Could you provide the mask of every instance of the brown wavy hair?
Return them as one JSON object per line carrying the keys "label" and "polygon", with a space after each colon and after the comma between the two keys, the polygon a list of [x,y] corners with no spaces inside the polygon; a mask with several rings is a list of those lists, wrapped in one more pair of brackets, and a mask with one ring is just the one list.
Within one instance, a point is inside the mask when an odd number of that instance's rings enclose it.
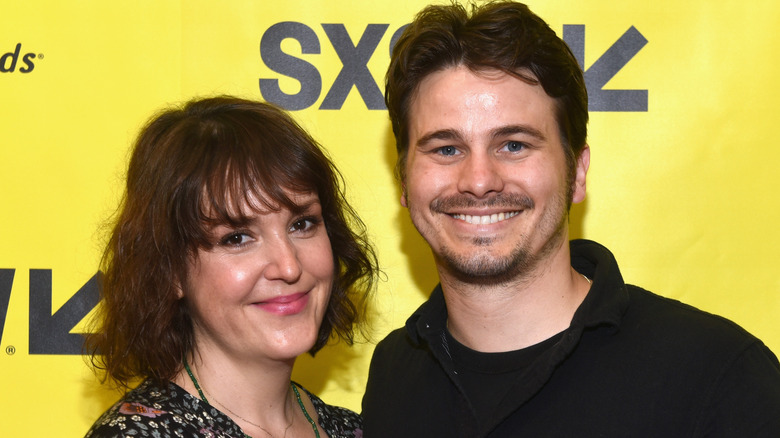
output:
{"label": "brown wavy hair", "polygon": [[570,179],[574,177],[575,161],[586,143],[588,115],[588,98],[582,71],[570,49],[543,20],[522,3],[500,1],[471,6],[471,13],[462,5],[455,3],[448,5],[432,5],[423,9],[403,32],[394,46],[385,82],[385,101],[390,116],[398,154],[396,174],[401,181],[405,181],[405,164],[409,146],[408,129],[410,104],[420,84],[428,75],[448,68],[462,65],[475,72],[490,70],[502,71],[533,85],[540,84],[548,95],[556,101],[556,116],[564,147]]}
{"label": "brown wavy hair", "polygon": [[104,273],[99,310],[85,345],[93,367],[104,374],[104,378],[126,388],[133,379],[150,378],[162,385],[180,371],[183,358],[194,349],[193,326],[186,300],[178,297],[179,285],[186,284],[188,261],[197,254],[197,249],[212,247],[209,231],[216,223],[236,225],[243,221],[241,203],[257,198],[269,209],[287,208],[294,212],[300,209],[284,192],[312,192],[318,195],[334,258],[335,276],[330,298],[317,340],[310,353],[314,354],[334,336],[352,344],[356,330],[363,322],[366,301],[378,272],[375,253],[367,240],[363,223],[345,199],[341,175],[318,143],[285,112],[272,104],[224,96],[190,101],[181,107],[167,110],[152,118],[139,134],[127,169],[126,188],[101,264]]}

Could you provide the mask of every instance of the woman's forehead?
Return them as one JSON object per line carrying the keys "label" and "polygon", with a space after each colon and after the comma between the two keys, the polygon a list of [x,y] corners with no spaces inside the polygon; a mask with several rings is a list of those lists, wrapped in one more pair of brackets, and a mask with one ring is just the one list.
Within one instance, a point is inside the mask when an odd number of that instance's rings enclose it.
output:
{"label": "woman's forehead", "polygon": [[221,216],[226,215],[231,218],[238,218],[256,214],[267,214],[287,210],[302,211],[320,203],[318,194],[312,190],[308,191],[292,190],[283,188],[275,193],[271,193],[256,187],[239,194],[224,193],[220,200],[219,194],[208,194],[205,200],[204,211],[207,217],[217,219]]}

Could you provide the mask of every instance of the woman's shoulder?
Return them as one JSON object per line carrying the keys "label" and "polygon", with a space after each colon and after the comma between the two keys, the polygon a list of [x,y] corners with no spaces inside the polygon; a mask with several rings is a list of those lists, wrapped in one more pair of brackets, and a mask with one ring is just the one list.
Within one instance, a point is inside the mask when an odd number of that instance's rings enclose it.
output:
{"label": "woman's shoulder", "polygon": [[363,426],[362,417],[354,411],[343,407],[328,405],[318,397],[307,390],[299,384],[294,382],[294,384],[305,391],[317,411],[320,426],[329,434],[330,438],[362,438],[362,430]]}
{"label": "woman's shoulder", "polygon": [[87,433],[85,438],[102,438],[132,436],[143,437],[192,436],[217,437],[243,437],[243,433],[234,423],[206,404],[202,403],[179,386],[171,383],[164,389],[147,380],[127,394],[100,416]]}

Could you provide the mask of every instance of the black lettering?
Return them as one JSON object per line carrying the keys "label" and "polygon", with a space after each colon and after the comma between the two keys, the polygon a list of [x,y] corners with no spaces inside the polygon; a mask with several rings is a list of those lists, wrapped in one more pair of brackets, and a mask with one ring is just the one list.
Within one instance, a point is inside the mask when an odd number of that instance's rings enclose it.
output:
{"label": "black lettering", "polygon": [[31,269],[29,283],[29,354],[65,355],[66,354],[77,355],[82,353],[83,343],[83,337],[78,333],[69,333],[74,327],[98,304],[101,272],[97,273],[86,283],[63,305],[56,312],[52,313],[52,271],[48,269]]}
{"label": "black lettering", "polygon": [[[21,49],[21,43],[18,43],[15,48],[14,52],[10,52],[3,54],[0,58],[0,72],[14,72],[19,56]],[[7,63],[10,58],[10,66],[7,67]]]}
{"label": "black lettering", "polygon": [[19,71],[22,73],[27,73],[32,72],[35,67],[33,60],[34,60],[36,55],[33,53],[26,53],[22,59],[26,67],[21,67]]}
{"label": "black lettering", "polygon": [[15,271],[14,269],[0,269],[0,340],[1,342],[4,329],[4,326],[7,315]]}
{"label": "black lettering", "polygon": [[595,62],[586,70],[584,69],[585,47],[585,25],[563,25],[563,39],[568,44],[584,73],[584,77],[589,97],[589,111],[615,111],[630,112],[648,111],[648,90],[606,90],[602,88],[649,42],[633,25]]}
{"label": "black lettering", "polygon": [[322,79],[317,69],[312,64],[281,51],[281,42],[288,38],[295,39],[301,45],[301,54],[320,54],[320,43],[314,31],[306,25],[296,22],[281,22],[270,27],[262,36],[260,46],[261,59],[271,70],[299,81],[301,85],[300,91],[295,94],[284,93],[279,86],[279,79],[259,79],[259,86],[260,92],[264,99],[274,103],[288,110],[299,110],[307,108],[314,104],[321,94],[322,86]]}
{"label": "black lettering", "polygon": [[367,63],[370,59],[378,45],[389,24],[368,24],[357,45],[353,45],[352,41],[343,24],[321,24],[335,50],[343,66],[334,83],[320,105],[320,109],[337,110],[341,108],[353,85],[356,87],[368,109],[373,110],[385,109],[383,96],[367,67]]}
{"label": "black lettering", "polygon": [[583,72],[585,71],[584,65],[585,45],[585,25],[563,25],[563,39],[572,52],[580,67]]}

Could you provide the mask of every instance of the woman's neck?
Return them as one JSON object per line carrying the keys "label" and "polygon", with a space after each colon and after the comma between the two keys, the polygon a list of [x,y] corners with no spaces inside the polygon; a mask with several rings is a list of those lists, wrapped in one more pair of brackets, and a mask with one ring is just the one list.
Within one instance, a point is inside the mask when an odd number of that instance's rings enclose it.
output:
{"label": "woman's neck", "polygon": [[303,416],[297,410],[297,402],[291,388],[290,381],[293,363],[281,362],[272,362],[245,364],[218,354],[204,354],[193,354],[187,361],[191,374],[184,368],[174,377],[174,382],[199,399],[205,398],[205,402],[232,418],[246,434],[253,436],[296,436],[286,434],[301,422],[297,418]]}

